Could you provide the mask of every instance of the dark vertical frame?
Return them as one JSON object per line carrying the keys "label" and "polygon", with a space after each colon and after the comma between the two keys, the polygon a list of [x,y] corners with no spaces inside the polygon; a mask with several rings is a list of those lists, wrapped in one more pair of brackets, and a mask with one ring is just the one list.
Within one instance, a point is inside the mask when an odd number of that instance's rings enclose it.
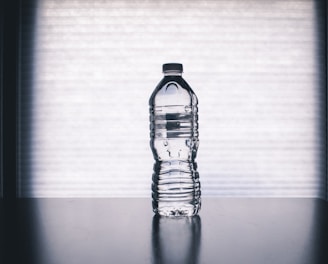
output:
{"label": "dark vertical frame", "polygon": [[328,116],[327,117],[328,109],[328,65],[327,67],[328,59],[328,17],[327,19],[328,11],[328,5],[327,0],[324,0],[325,9],[324,7],[325,13],[324,17],[325,21],[325,46],[326,48],[325,53],[326,51],[325,58],[325,74],[326,78],[325,80],[326,88],[325,92],[326,106],[326,114],[325,118],[326,122],[326,144],[325,148],[326,168],[325,174],[326,172],[326,201],[328,201],[328,163],[327,159],[328,155],[328,147],[327,143],[328,141],[327,137],[328,133],[328,124],[327,120]]}
{"label": "dark vertical frame", "polygon": [[23,192],[23,186],[28,186],[33,178],[30,157],[32,153],[33,145],[32,141],[33,135],[33,113],[32,113],[34,102],[34,70],[35,58],[34,50],[36,46],[37,16],[39,0],[25,0],[20,3],[21,12],[20,13],[20,36],[19,59],[19,87],[17,95],[17,170],[16,187],[17,197],[25,197],[30,195],[29,193]]}
{"label": "dark vertical frame", "polygon": [[315,34],[316,42],[315,49],[316,71],[317,82],[318,96],[317,100],[318,104],[318,115],[319,115],[317,123],[318,125],[317,129],[318,133],[317,136],[319,139],[320,145],[318,146],[319,150],[318,164],[322,187],[320,189],[320,198],[324,199],[328,202],[328,189],[327,158],[327,111],[328,113],[327,104],[327,51],[327,13],[327,0],[314,0],[315,8]]}
{"label": "dark vertical frame", "polygon": [[3,195],[4,199],[13,201],[16,197],[16,182],[17,162],[16,157],[17,137],[16,133],[17,117],[17,96],[19,77],[18,79],[19,33],[19,20],[20,0],[5,0],[3,5],[4,5],[3,11],[4,15],[3,34],[3,76],[2,83],[3,89],[2,93],[3,111],[2,116],[3,134],[3,154],[3,164],[2,168],[3,176]]}
{"label": "dark vertical frame", "polygon": [[325,149],[325,156],[326,168],[325,172],[326,176],[326,201],[328,201],[328,163],[327,159],[328,155],[328,144],[327,146],[328,138],[327,139],[328,131],[328,124],[327,120],[328,116],[327,117],[328,109],[328,65],[327,67],[328,59],[328,17],[327,19],[328,11],[328,5],[327,0],[324,0],[324,8],[325,12],[324,16],[325,22],[324,24],[325,28],[325,48],[326,46],[325,55],[325,87],[326,85],[325,94],[326,112],[325,121],[325,133],[326,139],[325,144],[326,142]]}
{"label": "dark vertical frame", "polygon": [[320,47],[317,49],[323,53],[319,54],[318,53],[318,57],[323,66],[322,70],[322,74],[324,75],[322,82],[322,89],[323,89],[321,101],[321,105],[322,125],[321,129],[322,133],[322,141],[324,145],[323,148],[324,153],[322,159],[323,172],[325,176],[325,197],[328,202],[328,159],[327,161],[328,155],[328,137],[327,139],[328,133],[328,91],[328,65],[327,67],[328,59],[328,46],[327,48],[328,42],[327,38],[328,36],[328,21],[327,17],[328,13],[328,7],[327,0],[321,0],[323,1],[318,0],[319,3],[317,7],[318,11],[317,17],[318,27],[320,31],[324,34],[321,36],[322,48]]}
{"label": "dark vertical frame", "polygon": [[[3,81],[3,37],[4,11],[3,13],[4,6],[3,1],[0,1],[0,249],[4,249],[4,229],[3,204],[3,198],[2,200],[3,192],[3,153],[2,149],[3,143],[2,135],[3,125],[3,84],[2,79]],[[1,263],[4,263],[4,254],[3,250],[0,250],[0,259]]]}
{"label": "dark vertical frame", "polygon": [[0,195],[1,199],[3,195],[3,148],[2,150],[3,142],[3,92],[3,43],[3,33],[4,15],[4,11],[3,13],[4,6],[3,1],[0,1],[0,147]]}
{"label": "dark vertical frame", "polygon": [[16,195],[17,161],[16,157],[17,137],[16,131],[17,123],[17,95],[19,80],[18,62],[19,54],[19,24],[20,0],[4,0],[3,3],[3,11],[2,50],[2,84],[1,82],[2,93],[2,163],[4,210],[4,263],[15,263],[15,255],[14,251],[16,242],[16,227],[15,223]]}

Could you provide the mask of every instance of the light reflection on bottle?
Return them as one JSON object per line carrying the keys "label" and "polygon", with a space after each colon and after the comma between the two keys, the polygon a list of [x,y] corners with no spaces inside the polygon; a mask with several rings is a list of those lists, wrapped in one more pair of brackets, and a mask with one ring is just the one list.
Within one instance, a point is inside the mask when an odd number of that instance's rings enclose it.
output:
{"label": "light reflection on bottle", "polygon": [[177,263],[182,264],[196,264],[198,263],[201,240],[201,220],[199,216],[185,217],[168,217],[156,215],[153,217],[152,230],[152,249],[153,259],[152,263],[159,264],[173,264]]}

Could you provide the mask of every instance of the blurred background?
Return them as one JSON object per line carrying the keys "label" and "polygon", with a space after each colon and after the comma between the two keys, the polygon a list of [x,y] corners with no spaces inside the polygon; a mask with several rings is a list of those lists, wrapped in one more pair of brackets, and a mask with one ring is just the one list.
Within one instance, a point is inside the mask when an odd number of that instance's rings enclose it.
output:
{"label": "blurred background", "polygon": [[203,196],[252,197],[310,197],[325,198],[327,194],[326,161],[326,12],[325,1],[315,0],[251,0],[247,1],[237,0],[143,0],[139,1],[119,0],[106,1],[102,0],[36,0],[20,2],[19,41],[18,140],[18,169],[17,188],[19,197],[150,197],[153,158],[149,144],[149,124],[148,99],[162,77],[161,65],[168,62],[181,62],[184,66],[184,77],[199,98],[199,119],[200,145],[197,158]]}

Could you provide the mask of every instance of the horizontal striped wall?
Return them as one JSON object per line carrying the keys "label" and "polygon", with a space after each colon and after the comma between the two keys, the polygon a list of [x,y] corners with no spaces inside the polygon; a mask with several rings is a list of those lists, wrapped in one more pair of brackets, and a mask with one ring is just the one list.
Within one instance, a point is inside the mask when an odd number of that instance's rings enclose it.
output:
{"label": "horizontal striped wall", "polygon": [[324,115],[325,51],[322,2],[306,0],[266,1],[253,0],[211,1],[162,0],[157,1],[46,0],[42,1],[22,1],[21,16],[21,41],[19,117],[19,171],[18,188],[21,197],[118,197],[133,196],[150,197],[150,190],[153,160],[149,144],[148,98],[162,77],[161,64],[168,62],[181,62],[184,66],[184,77],[198,96],[200,144],[197,159],[203,196],[294,197],[324,197],[326,193]]}

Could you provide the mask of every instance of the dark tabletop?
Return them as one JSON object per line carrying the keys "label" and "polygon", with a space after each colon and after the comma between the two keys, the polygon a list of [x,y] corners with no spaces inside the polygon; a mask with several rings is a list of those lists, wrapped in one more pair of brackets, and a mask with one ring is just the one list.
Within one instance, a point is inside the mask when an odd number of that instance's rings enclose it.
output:
{"label": "dark tabletop", "polygon": [[155,217],[152,212],[150,199],[136,198],[80,198],[76,199],[60,198],[47,198],[43,199],[19,199],[16,206],[17,230],[16,255],[17,261],[11,263],[58,264],[145,263],[202,263],[245,264],[307,264],[328,263],[327,216],[327,202],[319,199],[282,198],[277,199],[213,198],[204,198],[199,216],[188,218],[175,218]]}

